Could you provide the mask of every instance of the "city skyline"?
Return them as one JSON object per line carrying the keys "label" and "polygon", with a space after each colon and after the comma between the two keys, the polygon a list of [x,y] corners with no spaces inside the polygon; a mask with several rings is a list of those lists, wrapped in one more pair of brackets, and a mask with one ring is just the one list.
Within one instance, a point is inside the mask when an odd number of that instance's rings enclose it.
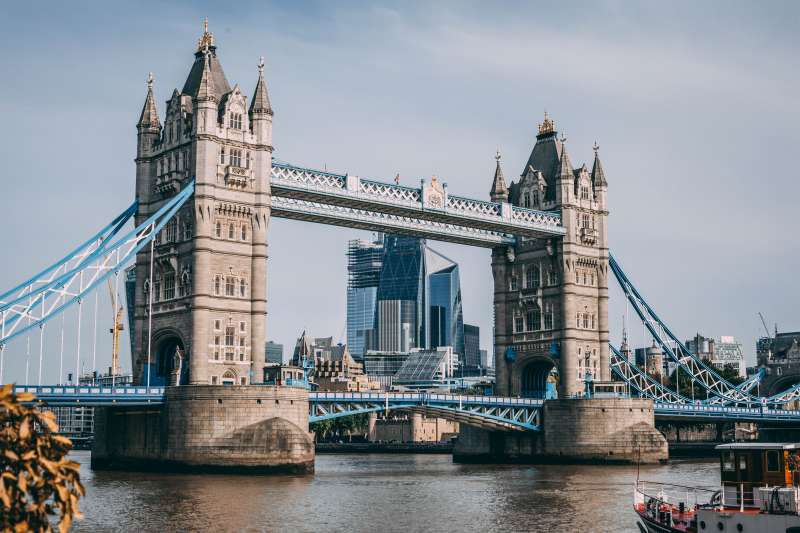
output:
{"label": "city skyline", "polygon": [[[567,133],[573,162],[590,162],[592,141],[599,141],[609,184],[612,249],[631,276],[681,337],[733,335],[742,341],[750,364],[761,328],[756,312],[761,311],[783,331],[798,329],[785,283],[793,283],[790,266],[798,261],[792,242],[791,200],[799,192],[779,159],[798,139],[788,93],[794,82],[781,53],[763,45],[764,28],[779,23],[761,13],[733,39],[717,27],[710,28],[701,54],[688,54],[699,42],[676,24],[682,14],[702,18],[703,8],[682,7],[644,37],[627,25],[650,10],[638,7],[621,14],[609,3],[599,7],[605,32],[572,35],[566,24],[550,24],[544,37],[497,31],[501,27],[521,30],[506,14],[473,35],[478,8],[459,13],[445,6],[428,13],[430,22],[416,29],[410,57],[400,36],[420,17],[419,10],[401,13],[377,7],[361,12],[329,7],[329,40],[301,37],[288,30],[246,24],[231,32],[232,23],[253,4],[223,14],[209,5],[194,9],[167,8],[178,17],[167,34],[146,26],[143,16],[124,16],[119,7],[111,7],[120,35],[104,30],[90,10],[69,28],[53,25],[37,46],[6,59],[8,70],[18,72],[4,88],[3,113],[21,129],[2,135],[9,176],[37,175],[37,180],[17,180],[0,199],[0,208],[20,219],[35,205],[48,216],[31,217],[4,241],[12,261],[0,266],[4,279],[22,280],[23,273],[44,265],[97,226],[97,214],[117,213],[130,196],[134,149],[131,134],[142,103],[147,72],[156,72],[155,96],[160,110],[172,89],[181,85],[202,17],[208,13],[227,72],[250,94],[259,53],[266,55],[266,74],[276,112],[277,158],[388,179],[399,171],[404,185],[438,173],[456,193],[485,199],[491,181],[494,149],[500,144],[507,179],[517,177],[545,107]],[[341,251],[354,231],[275,220],[270,231],[269,301],[270,327],[266,337],[288,346],[299,329],[334,336],[343,326],[346,260]],[[526,81],[542,90],[531,99],[530,85],[513,88],[492,82],[510,79],[510,64],[501,60],[514,36],[529,51],[553,34],[567,51],[545,47],[556,58],[569,58],[569,71],[595,75],[591,93],[583,92],[575,74]],[[482,347],[491,349],[491,290],[484,281],[490,275],[486,251],[444,244],[441,250],[462,265],[462,284],[472,292],[464,313],[485,332]],[[337,71],[355,75],[357,68],[368,68],[370,80],[352,93],[313,81]],[[361,37],[385,29],[394,39],[372,51],[361,51],[344,29],[358,25]],[[30,23],[23,6],[13,6],[6,39],[19,39]],[[618,292],[611,292],[611,337],[618,342],[624,309]],[[620,74],[606,59],[616,52],[647,79]],[[452,42],[485,49],[472,57],[478,68],[473,74]],[[277,22],[299,21],[306,15],[273,5],[267,9]],[[587,15],[567,9],[547,16],[557,23],[572,17],[585,22]],[[62,81],[59,92],[40,82],[44,66]],[[740,52],[750,44],[752,51],[737,55],[743,66],[725,60],[727,43]],[[647,45],[639,53],[618,47],[625,37]],[[421,109],[413,113],[398,96],[410,90]],[[297,295],[288,279],[310,278],[306,293]],[[79,179],[93,191],[88,199],[70,184]],[[423,89],[403,80],[415,73],[427,81]],[[767,98],[761,97],[760,78],[771,79]],[[637,328],[631,327],[631,344],[644,345]],[[648,56],[666,67],[669,77],[655,71]],[[667,36],[673,46],[660,50],[656,38]],[[319,257],[340,257],[325,262],[326,270],[317,270]],[[420,61],[419,51],[430,49],[439,53]],[[99,63],[114,71],[107,77],[95,68]],[[37,157],[43,140],[51,157]],[[585,54],[599,59],[599,65],[582,61]],[[56,220],[71,219],[72,225],[52,226]],[[790,246],[775,246],[776,239],[789,239]],[[462,89],[450,102],[454,82]],[[732,9],[738,16],[747,9],[740,4]],[[616,39],[609,34],[619,28],[626,30]],[[9,366],[19,376],[19,360]],[[140,45],[128,46],[134,33]],[[302,126],[314,121],[314,133]],[[338,50],[346,59],[332,61]],[[444,76],[434,72],[449,64]],[[629,90],[635,97],[621,104]],[[98,209],[82,209],[89,201]],[[64,45],[51,49],[52,39]],[[467,101],[481,101],[478,110]],[[390,62],[386,58],[418,59]]]}

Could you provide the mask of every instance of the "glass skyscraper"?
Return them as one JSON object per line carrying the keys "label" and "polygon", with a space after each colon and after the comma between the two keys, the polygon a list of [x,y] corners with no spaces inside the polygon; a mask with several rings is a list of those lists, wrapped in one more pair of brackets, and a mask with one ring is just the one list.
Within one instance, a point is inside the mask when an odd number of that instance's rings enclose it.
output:
{"label": "glass skyscraper", "polygon": [[456,263],[427,246],[424,240],[413,237],[386,235],[382,241],[350,240],[348,250],[347,328],[350,353],[361,360],[368,350],[378,350],[385,352],[406,352],[414,348],[434,349],[441,346],[451,346],[463,365],[465,353],[463,314],[461,299],[459,269]]}
{"label": "glass skyscraper", "polygon": [[367,350],[377,348],[376,334],[375,329],[377,294],[383,261],[383,240],[380,236],[375,241],[357,240],[351,240],[348,244],[347,328],[347,341],[350,353],[356,360],[361,360]]}

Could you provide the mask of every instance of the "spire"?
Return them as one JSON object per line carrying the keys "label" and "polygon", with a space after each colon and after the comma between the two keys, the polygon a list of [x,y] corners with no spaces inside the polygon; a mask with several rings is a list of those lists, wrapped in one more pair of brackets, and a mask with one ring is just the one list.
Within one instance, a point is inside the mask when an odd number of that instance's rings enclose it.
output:
{"label": "spire", "polygon": [[138,122],[136,127],[143,128],[160,128],[160,124],[153,92],[153,84],[154,78],[152,72],[150,72],[147,79],[147,96]]}
{"label": "spire", "polygon": [[203,52],[204,56],[203,61],[202,71],[197,91],[197,100],[209,100],[216,99],[215,94],[212,74],[210,66],[210,55],[208,47],[207,45]]}
{"label": "spire", "polygon": [[265,114],[272,115],[273,113],[270,102],[266,83],[264,77],[264,59],[262,55],[258,67],[259,74],[257,83],[251,103],[249,111],[251,117],[255,114]]}
{"label": "spire", "polygon": [[562,136],[561,143],[561,155],[557,174],[555,175],[556,180],[567,180],[574,181],[574,176],[573,169],[566,147],[566,138]]}
{"label": "spire", "polygon": [[498,148],[495,156],[496,162],[496,168],[490,195],[492,201],[497,201],[506,202],[508,199],[508,189],[506,185],[503,173],[500,165],[501,155]]}
{"label": "spire", "polygon": [[598,153],[599,149],[599,145],[595,142],[593,148],[595,156],[591,175],[592,181],[594,187],[602,186],[607,187],[608,185],[604,173],[600,159]]}

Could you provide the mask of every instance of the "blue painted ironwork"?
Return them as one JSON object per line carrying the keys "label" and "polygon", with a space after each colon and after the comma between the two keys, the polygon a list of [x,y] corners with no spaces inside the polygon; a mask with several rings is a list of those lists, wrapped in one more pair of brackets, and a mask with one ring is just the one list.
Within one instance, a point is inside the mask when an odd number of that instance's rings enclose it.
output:
{"label": "blue painted ironwork", "polygon": [[[0,348],[16,337],[44,324],[81,300],[107,278],[115,273],[119,273],[126,263],[135,256],[137,252],[146,246],[192,195],[194,191],[194,181],[191,181],[184,189],[172,198],[154,214],[131,231],[118,238],[112,243],[107,243],[93,250],[74,268],[59,275],[47,283],[37,288],[35,293],[26,294],[8,302],[2,310],[3,332],[0,336]],[[84,285],[84,274],[89,278]],[[28,323],[24,324],[22,319],[28,319]],[[78,284],[78,289],[69,289]]]}
{"label": "blue painted ironwork", "polygon": [[87,385],[43,385],[39,386],[27,385],[16,385],[13,391],[18,394],[25,392],[32,393],[36,396],[33,403],[42,404],[53,407],[93,407],[113,405],[157,405],[163,403],[165,387],[123,386],[111,387]]}

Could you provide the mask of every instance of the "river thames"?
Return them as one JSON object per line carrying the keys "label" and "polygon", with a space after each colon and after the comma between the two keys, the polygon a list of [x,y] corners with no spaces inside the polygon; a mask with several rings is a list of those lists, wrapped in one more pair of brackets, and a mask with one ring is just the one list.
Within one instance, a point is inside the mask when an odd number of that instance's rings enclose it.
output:
{"label": "river thames", "polygon": [[[75,524],[74,532],[166,532],[171,531],[290,532],[375,532],[440,532],[461,531],[500,532],[637,532],[632,502],[637,466],[502,466],[453,464],[450,455],[358,454],[317,455],[315,475],[283,477],[94,472],[89,469],[89,452],[76,452],[71,455],[82,464],[81,474],[88,494],[80,503],[85,518]],[[717,460],[676,461],[666,465],[641,467],[640,478],[678,484],[712,486],[720,483]]]}

